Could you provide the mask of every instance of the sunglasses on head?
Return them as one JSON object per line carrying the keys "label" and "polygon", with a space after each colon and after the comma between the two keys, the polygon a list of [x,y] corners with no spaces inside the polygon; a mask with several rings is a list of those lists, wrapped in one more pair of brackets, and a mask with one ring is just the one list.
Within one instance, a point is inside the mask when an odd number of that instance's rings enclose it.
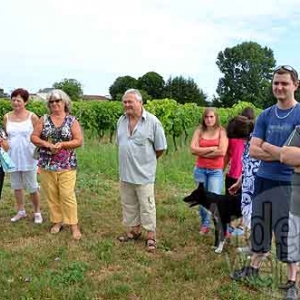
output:
{"label": "sunglasses on head", "polygon": [[296,70],[292,67],[288,65],[281,65],[279,66],[274,69],[274,73],[275,73],[281,69],[285,70],[291,73],[293,73],[298,79],[298,74]]}
{"label": "sunglasses on head", "polygon": [[59,99],[56,99],[58,100],[49,100],[49,104],[58,103],[63,100]]}

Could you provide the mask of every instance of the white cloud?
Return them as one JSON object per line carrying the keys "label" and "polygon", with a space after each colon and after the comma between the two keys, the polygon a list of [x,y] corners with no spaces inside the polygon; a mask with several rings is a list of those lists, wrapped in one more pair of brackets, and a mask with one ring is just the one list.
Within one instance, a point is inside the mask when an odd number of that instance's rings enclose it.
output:
{"label": "white cloud", "polygon": [[46,86],[64,77],[73,77],[83,82],[86,92],[106,94],[109,86],[117,76],[127,74],[138,77],[151,70],[156,71],[166,77],[181,74],[194,77],[204,91],[210,94],[214,93],[219,75],[215,62],[218,52],[227,47],[246,40],[254,40],[265,46],[276,45],[291,27],[294,31],[299,28],[300,2],[293,0],[242,1],[234,0],[213,1],[147,0],[97,0],[25,0],[10,0],[1,5],[0,18],[0,35],[5,45],[0,48],[0,84],[8,88],[22,85],[33,90]]}

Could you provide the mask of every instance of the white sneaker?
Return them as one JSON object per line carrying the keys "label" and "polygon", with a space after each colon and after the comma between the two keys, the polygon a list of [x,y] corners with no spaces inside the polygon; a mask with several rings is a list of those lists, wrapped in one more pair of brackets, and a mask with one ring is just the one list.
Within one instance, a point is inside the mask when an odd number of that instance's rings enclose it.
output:
{"label": "white sneaker", "polygon": [[34,216],[34,223],[37,224],[42,224],[43,220],[41,213],[35,213]]}
{"label": "white sneaker", "polygon": [[18,212],[15,216],[11,218],[11,222],[16,222],[22,219],[27,217],[27,216],[25,211],[18,211]]}

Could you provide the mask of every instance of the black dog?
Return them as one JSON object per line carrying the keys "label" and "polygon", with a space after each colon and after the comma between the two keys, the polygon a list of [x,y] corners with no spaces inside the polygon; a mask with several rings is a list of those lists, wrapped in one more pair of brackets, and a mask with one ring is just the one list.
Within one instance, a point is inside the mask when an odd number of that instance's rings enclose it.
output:
{"label": "black dog", "polygon": [[188,196],[184,198],[184,202],[188,203],[190,207],[201,205],[212,213],[214,223],[215,227],[215,238],[214,245],[216,248],[215,253],[222,253],[225,242],[225,237],[227,228],[227,224],[232,220],[238,218],[242,216],[241,209],[241,194],[233,195],[219,195],[205,190],[203,183],[199,183],[199,186]]}

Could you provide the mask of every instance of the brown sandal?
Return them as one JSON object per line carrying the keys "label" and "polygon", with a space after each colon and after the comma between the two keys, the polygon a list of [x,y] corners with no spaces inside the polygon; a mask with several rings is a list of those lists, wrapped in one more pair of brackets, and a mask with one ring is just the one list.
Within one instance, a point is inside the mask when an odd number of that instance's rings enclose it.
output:
{"label": "brown sandal", "polygon": [[50,232],[52,234],[56,234],[60,232],[62,229],[63,231],[63,224],[61,223],[56,223],[51,227]]}
{"label": "brown sandal", "polygon": [[157,247],[156,244],[156,240],[154,238],[150,238],[146,240],[146,245],[147,251],[152,252],[154,252],[155,251]]}
{"label": "brown sandal", "polygon": [[118,240],[121,242],[126,242],[138,240],[141,236],[141,232],[139,233],[133,232],[135,231],[130,231],[130,232],[118,237]]}

